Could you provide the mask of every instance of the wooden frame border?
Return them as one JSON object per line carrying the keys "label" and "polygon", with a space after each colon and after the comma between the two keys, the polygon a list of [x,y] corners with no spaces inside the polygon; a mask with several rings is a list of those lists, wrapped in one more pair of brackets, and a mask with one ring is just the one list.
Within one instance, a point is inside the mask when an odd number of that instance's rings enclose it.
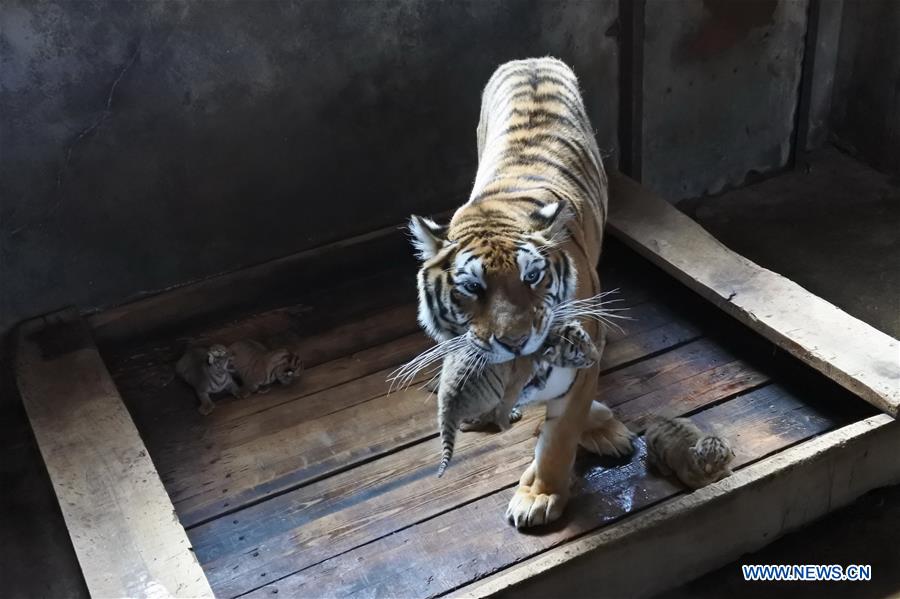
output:
{"label": "wooden frame border", "polygon": [[[389,228],[190,285],[82,319],[72,310],[27,322],[19,328],[16,367],[19,386],[91,594],[101,596],[165,593],[172,595],[207,597],[213,595],[143,444],[92,340],[90,324],[99,339],[112,343],[213,311],[221,313],[253,301],[261,292],[253,283],[289,275],[319,276],[377,253],[381,259],[409,254],[397,227]],[[629,594],[655,592],[723,563],[851,500],[873,487],[900,481],[900,424],[881,414],[777,454],[716,485],[664,503],[462,589],[467,597],[509,592],[558,595],[561,579]],[[623,175],[610,172],[610,232],[682,283],[804,362],[889,414],[897,415],[900,402],[900,343],[786,279],[727,249],[694,221]],[[634,581],[622,563],[645,563],[649,551],[683,556],[659,565],[655,576]],[[697,535],[715,529],[714,543],[693,543],[702,550],[690,553],[675,551]],[[572,576],[555,578],[551,589],[543,573],[572,572]],[[595,559],[615,559],[617,568],[596,568]],[[684,524],[701,516],[704,526]],[[99,462],[99,472],[85,467]],[[76,380],[88,371],[90,381]],[[84,488],[88,476],[96,483]],[[761,515],[760,506],[772,506]]]}
{"label": "wooden frame border", "polygon": [[[900,423],[882,413],[797,445],[747,467],[716,484],[677,497],[517,565],[450,594],[455,597],[577,597],[602,590],[603,596],[649,596],[684,582],[760,548],[784,534],[849,503],[871,489],[900,482]],[[652,563],[653,576],[633,576]]]}
{"label": "wooden frame border", "polygon": [[91,338],[90,329],[73,308],[23,323],[18,329],[15,365],[18,387],[55,492],[88,589],[92,597],[214,597],[210,587],[148,452]]}
{"label": "wooden frame border", "polygon": [[786,278],[760,266],[727,248],[693,220],[668,203],[620,173],[610,173],[610,196],[609,231],[629,246],[697,293],[797,358],[884,412],[896,417],[900,408],[900,342],[852,316]]}

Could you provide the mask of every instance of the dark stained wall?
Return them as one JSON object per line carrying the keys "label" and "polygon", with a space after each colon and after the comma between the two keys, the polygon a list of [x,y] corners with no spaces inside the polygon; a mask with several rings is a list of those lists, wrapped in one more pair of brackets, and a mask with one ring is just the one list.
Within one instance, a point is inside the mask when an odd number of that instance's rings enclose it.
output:
{"label": "dark stained wall", "polygon": [[119,303],[136,296],[263,261],[399,222],[410,212],[428,213],[452,208],[465,198],[475,172],[475,134],[481,88],[497,64],[513,58],[551,54],[568,61],[579,74],[601,148],[614,153],[618,103],[616,39],[606,36],[619,10],[615,1],[480,0],[445,2],[414,0],[359,2],[350,0],[173,2],[55,1],[6,0],[0,10],[0,333],[17,320],[71,304],[87,309]]}
{"label": "dark stained wall", "polygon": [[760,0],[737,2],[730,0],[646,0],[643,91],[643,182],[671,201],[713,193],[743,184],[750,176],[783,168],[788,162],[792,146],[807,19],[806,0]]}
{"label": "dark stained wall", "polygon": [[879,170],[900,176],[900,3],[895,0],[845,0],[832,108],[832,132],[839,146],[859,155],[867,162]]}

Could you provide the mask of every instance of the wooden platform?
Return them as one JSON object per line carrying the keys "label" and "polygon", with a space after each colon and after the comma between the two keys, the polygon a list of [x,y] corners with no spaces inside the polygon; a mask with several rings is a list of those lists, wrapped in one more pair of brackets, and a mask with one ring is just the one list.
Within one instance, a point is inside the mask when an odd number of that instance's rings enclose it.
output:
{"label": "wooden platform", "polygon": [[211,589],[192,551],[184,530],[173,517],[173,506],[133,423],[92,340],[90,329],[74,309],[29,321],[19,327],[15,367],[18,386],[55,491],[88,591],[95,597],[212,597]]}
{"label": "wooden platform", "polygon": [[[618,522],[685,494],[676,484],[647,473],[643,443],[633,458],[617,464],[585,455],[578,460],[579,485],[562,521],[546,529],[523,533],[506,524],[503,514],[518,477],[531,458],[541,411],[531,411],[506,434],[461,434],[454,462],[441,480],[435,476],[439,454],[434,399],[417,387],[387,395],[386,374],[430,345],[414,321],[414,265],[405,262],[391,269],[340,280],[344,283],[299,289],[295,280],[281,307],[184,325],[178,335],[118,336],[99,347],[141,434],[216,596],[359,596],[428,597],[460,591],[583,536],[614,528]],[[876,409],[803,368],[626,249],[609,244],[600,270],[605,289],[618,288],[634,320],[624,323],[625,332],[612,331],[603,364],[599,397],[637,432],[648,414],[689,415],[733,440],[739,472],[766,457],[872,416]],[[222,398],[210,417],[199,416],[191,391],[174,378],[172,365],[188,342],[228,342],[247,337],[291,346],[301,353],[308,369],[299,384],[242,400]]]}

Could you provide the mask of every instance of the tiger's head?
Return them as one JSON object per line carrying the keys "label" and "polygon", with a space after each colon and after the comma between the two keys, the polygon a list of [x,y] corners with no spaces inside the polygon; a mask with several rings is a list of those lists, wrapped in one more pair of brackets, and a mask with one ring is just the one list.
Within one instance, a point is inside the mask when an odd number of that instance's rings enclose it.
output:
{"label": "tiger's head", "polygon": [[577,276],[572,258],[561,247],[571,215],[566,205],[557,201],[538,208],[530,204],[528,208],[487,202],[466,204],[457,211],[449,226],[441,226],[430,219],[414,216],[409,220],[412,243],[422,264],[418,274],[418,319],[425,331],[437,341],[446,341],[461,336],[489,362],[498,363],[535,352],[541,347],[552,325],[554,308],[571,299],[575,291]]}

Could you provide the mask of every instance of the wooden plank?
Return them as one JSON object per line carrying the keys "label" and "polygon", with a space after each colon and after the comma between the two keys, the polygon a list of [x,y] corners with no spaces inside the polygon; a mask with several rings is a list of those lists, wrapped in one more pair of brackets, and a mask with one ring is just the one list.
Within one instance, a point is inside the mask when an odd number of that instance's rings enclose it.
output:
{"label": "wooden plank", "polygon": [[147,597],[191,596],[212,598],[212,593],[151,460],[91,338],[87,325],[72,310],[27,322],[20,327],[17,338],[16,373],[20,391],[63,514],[90,594],[96,597],[138,596]]}
{"label": "wooden plank", "polygon": [[[435,477],[435,461],[440,452],[439,439],[433,439],[191,529],[189,535],[214,589],[219,596],[235,596],[257,587],[261,578],[276,579],[377,539],[383,536],[514,484],[531,459],[536,438],[533,431],[543,418],[543,409],[535,405],[511,431],[501,435],[461,434],[453,465],[441,479]],[[708,379],[701,373],[674,386],[665,387],[652,394],[657,404],[655,411],[680,415],[687,409],[697,409],[703,402],[712,403],[742,390],[736,386],[720,389],[722,396],[703,392]],[[765,377],[746,363],[734,362],[732,371],[738,380],[749,382],[752,376]],[[689,404],[681,401],[684,392],[695,394],[699,398]]]}
{"label": "wooden plank", "polygon": [[[181,353],[169,346],[150,354],[140,353],[119,364],[114,378],[150,448],[155,454],[169,445],[183,447],[195,440],[210,436],[210,429],[229,421],[244,417],[374,373],[410,359],[432,344],[419,332],[395,338],[413,327],[396,325],[395,310],[386,313],[377,314],[363,323],[350,323],[335,330],[333,335],[323,334],[299,340],[292,346],[304,358],[305,370],[299,381],[288,387],[276,387],[268,393],[240,400],[226,395],[216,399],[217,409],[207,417],[198,416],[196,399],[189,387],[175,377],[173,365]],[[381,316],[390,315],[392,320],[382,323]],[[359,350],[354,348],[365,347],[372,342],[376,347]],[[361,324],[356,330],[358,336],[354,337],[354,324]],[[323,363],[334,356],[342,356]]]}
{"label": "wooden plank", "polygon": [[[154,455],[183,523],[190,526],[259,499],[276,494],[407,445],[436,435],[435,407],[427,392],[414,388],[388,395],[386,379],[389,369],[308,397],[300,401],[285,403],[247,418],[227,422],[224,427],[202,437],[203,447],[194,442],[190,451],[178,446],[168,445]],[[694,346],[671,353],[670,359],[679,363],[683,377],[710,367]],[[634,358],[635,346],[627,343],[627,338],[611,340],[602,363],[607,370]],[[651,328],[657,335],[655,345],[646,338],[637,346],[660,352],[684,341],[682,337],[673,337],[670,327],[663,325]],[[657,378],[643,387],[648,390],[661,388],[671,378],[657,370]],[[685,326],[681,333],[692,339],[696,331]],[[670,368],[668,361],[656,360],[659,369]],[[623,351],[615,349],[624,342]],[[712,346],[702,346],[711,352]]]}
{"label": "wooden plank", "polygon": [[454,463],[441,479],[436,476],[436,456],[440,456],[440,439],[434,438],[331,477],[191,529],[188,533],[218,597],[233,597],[254,589],[263,582],[280,578],[504,487],[516,481],[532,458],[535,426],[543,419],[539,409],[530,409],[522,421],[505,434],[464,434],[460,436]]}
{"label": "wooden plank", "polygon": [[[580,464],[583,473],[563,520],[536,535],[523,534],[506,523],[503,514],[513,489],[505,489],[342,554],[255,590],[248,597],[270,596],[275,592],[286,595],[428,597],[443,594],[565,542],[681,493],[670,480],[648,475],[643,438],[638,441],[638,453],[629,463],[617,468],[598,467],[595,460]],[[846,423],[847,415],[827,408],[816,408],[794,396],[781,386],[772,384],[713,407],[697,416],[704,425],[715,429],[732,440],[737,455],[736,465],[740,467],[786,447]]]}
{"label": "wooden plank", "polygon": [[[882,413],[833,431],[783,451],[737,472],[722,483],[680,496],[646,510],[613,527],[597,531],[453,593],[454,597],[499,597],[534,598],[577,595],[580,590],[601,588],[610,596],[644,597],[653,595],[759,549],[783,535],[849,503],[870,490],[900,482],[900,423]],[[653,576],[634,577],[633,571],[653,563]],[[598,567],[598,564],[616,564],[615,568]]]}
{"label": "wooden plank", "polygon": [[[173,453],[160,456],[161,472],[183,523],[187,526],[274,494],[372,458],[435,434],[434,404],[427,404],[429,393],[415,388],[387,395],[386,370],[304,399],[314,401],[321,412],[311,414],[303,402],[291,402],[259,414],[259,418],[239,420],[229,432],[228,440],[221,435],[194,455],[184,455],[178,460],[177,448],[168,447]],[[345,399],[353,404],[344,409],[332,410],[328,403]]]}
{"label": "wooden plank", "polygon": [[900,408],[900,342],[855,318],[789,280],[746,259],[725,247],[695,222],[669,204],[621,174],[610,173],[610,212],[609,227],[613,234],[693,290],[774,343],[876,407],[896,417]]}
{"label": "wooden plank", "polygon": [[735,361],[736,357],[710,338],[702,338],[690,342],[674,350],[641,361],[628,368],[618,370],[600,378],[598,389],[598,395],[608,406],[613,407],[656,390],[664,390],[669,386],[700,373],[705,372]]}
{"label": "wooden plank", "polygon": [[414,272],[414,260],[407,241],[398,226],[392,226],[249,267],[201,280],[91,315],[88,320],[100,344],[115,344],[160,332],[182,330],[187,323],[213,315],[232,314],[253,307],[258,310],[267,306],[295,303],[296,299],[321,286],[322,280],[332,284],[335,272],[347,276],[370,264],[370,257],[376,254],[383,263],[398,264],[407,263],[409,273]]}
{"label": "wooden plank", "polygon": [[[741,361],[733,361],[715,367],[688,378],[676,382],[662,389],[652,391],[615,406],[615,410],[620,419],[627,423],[630,429],[636,432],[642,432],[646,427],[648,417],[652,415],[672,417],[690,413],[709,404],[762,386],[770,380],[768,375]],[[673,394],[679,399],[673,404],[665,404],[659,398]]]}

